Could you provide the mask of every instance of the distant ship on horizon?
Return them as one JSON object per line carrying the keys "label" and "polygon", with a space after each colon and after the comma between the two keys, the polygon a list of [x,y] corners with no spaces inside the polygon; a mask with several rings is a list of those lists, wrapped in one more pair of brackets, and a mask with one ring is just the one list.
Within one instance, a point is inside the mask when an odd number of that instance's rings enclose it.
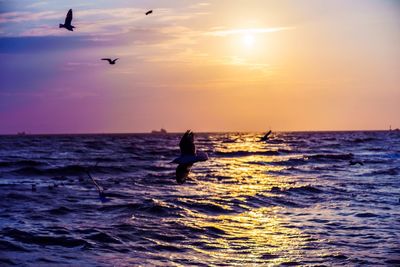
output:
{"label": "distant ship on horizon", "polygon": [[151,131],[151,134],[167,134],[167,131],[165,129],[161,128],[160,131],[154,130]]}
{"label": "distant ship on horizon", "polygon": [[20,132],[17,132],[17,135],[22,136],[26,135],[26,132],[24,131]]}

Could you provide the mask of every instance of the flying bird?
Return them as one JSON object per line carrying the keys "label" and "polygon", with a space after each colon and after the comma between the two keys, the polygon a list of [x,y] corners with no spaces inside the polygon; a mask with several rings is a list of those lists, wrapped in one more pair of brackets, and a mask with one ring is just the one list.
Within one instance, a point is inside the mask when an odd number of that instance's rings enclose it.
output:
{"label": "flying bird", "polygon": [[120,58],[113,59],[107,58],[103,58],[100,60],[105,60],[109,62],[109,64],[114,65],[115,65],[116,61]]}
{"label": "flying bird", "polygon": [[146,12],[145,15],[148,15],[153,13],[153,10],[150,10]]}
{"label": "flying bird", "polygon": [[269,135],[273,132],[270,130],[262,137],[261,137],[259,141],[261,142],[264,141],[264,142],[268,140],[269,139]]}
{"label": "flying bird", "polygon": [[70,31],[74,31],[72,30],[76,27],[71,25],[71,24],[73,17],[72,9],[71,8],[68,12],[66,17],[65,20],[64,24],[59,24],[59,28],[64,28]]}
{"label": "flying bird", "polygon": [[194,142],[194,134],[188,129],[182,137],[179,144],[180,149],[181,153],[180,157],[176,158],[171,162],[178,164],[176,171],[176,180],[179,184],[183,184],[185,182],[194,163],[208,160],[208,155],[202,152],[196,153],[196,150]]}

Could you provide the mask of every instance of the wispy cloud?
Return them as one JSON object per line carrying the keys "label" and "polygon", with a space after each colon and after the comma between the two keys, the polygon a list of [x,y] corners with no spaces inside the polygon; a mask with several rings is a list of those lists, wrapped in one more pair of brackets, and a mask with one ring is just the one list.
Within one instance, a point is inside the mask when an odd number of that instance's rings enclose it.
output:
{"label": "wispy cloud", "polygon": [[59,12],[52,11],[34,12],[21,11],[17,12],[8,12],[0,14],[0,23],[12,23],[29,22],[42,20],[46,20],[59,18],[61,17],[63,13]]}
{"label": "wispy cloud", "polygon": [[235,29],[217,30],[213,30],[205,33],[206,35],[219,36],[226,36],[240,34],[251,34],[270,33],[277,32],[294,29],[294,27],[274,27],[272,28],[251,28]]}
{"label": "wispy cloud", "polygon": [[[177,21],[183,21],[207,14],[206,12],[180,12],[177,10],[166,8],[160,8],[155,11],[156,15],[149,17],[144,15],[145,10],[141,8],[97,8],[99,9],[74,10],[74,19],[73,23],[76,27],[75,35],[115,35],[129,32],[134,28],[150,28],[163,27],[175,25]],[[58,30],[58,23],[62,23],[65,17],[66,11],[44,11],[40,12],[28,11],[22,11],[8,12],[0,14],[0,21],[4,32],[3,36],[41,36],[64,35],[71,34],[68,32]]]}

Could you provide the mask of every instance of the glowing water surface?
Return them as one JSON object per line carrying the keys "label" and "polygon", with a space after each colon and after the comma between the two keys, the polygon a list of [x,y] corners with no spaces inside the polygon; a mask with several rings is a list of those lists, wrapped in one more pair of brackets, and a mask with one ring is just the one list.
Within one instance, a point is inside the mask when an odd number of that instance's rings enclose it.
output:
{"label": "glowing water surface", "polygon": [[[197,148],[210,154],[210,161],[196,164],[186,185],[176,185],[174,178],[174,165],[168,164],[179,152],[177,145],[180,136],[127,135],[47,136],[0,137],[0,251],[0,264],[32,265],[129,266],[136,265],[189,266],[252,266],[307,265],[312,266],[353,265],[399,265],[400,215],[400,135],[386,132],[343,132],[339,133],[275,133],[267,143],[257,141],[261,134],[248,133],[196,134]],[[107,190],[110,201],[102,204],[93,185],[86,177],[80,166],[91,166],[99,160],[98,166],[92,169],[92,173]],[[349,165],[350,160],[362,161],[364,165]],[[36,184],[36,191],[31,190],[32,184]]]}

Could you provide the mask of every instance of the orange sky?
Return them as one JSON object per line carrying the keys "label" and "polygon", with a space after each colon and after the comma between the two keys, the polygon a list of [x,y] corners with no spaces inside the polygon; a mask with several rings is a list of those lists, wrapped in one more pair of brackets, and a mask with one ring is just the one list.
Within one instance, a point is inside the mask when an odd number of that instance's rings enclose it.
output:
{"label": "orange sky", "polygon": [[[278,130],[339,130],[384,129],[400,127],[400,4],[395,1],[344,1],[261,1],[209,1],[201,3],[194,1],[137,2],[115,1],[114,5],[102,3],[75,7],[74,19],[77,26],[76,32],[71,33],[52,28],[64,15],[65,8],[46,3],[21,12],[16,18],[1,14],[0,23],[12,25],[2,28],[1,38],[13,38],[14,42],[34,38],[50,41],[70,37],[66,42],[82,40],[83,44],[60,51],[55,46],[43,51],[14,51],[10,48],[0,50],[1,54],[16,62],[14,68],[4,66],[0,69],[10,73],[6,88],[0,90],[3,106],[0,117],[5,122],[0,128],[0,133],[19,131],[44,132],[145,132],[163,127],[170,131],[183,131],[190,128],[196,131],[263,131],[269,129]],[[24,71],[37,68],[36,59],[47,60],[42,73],[31,78],[30,86],[22,86],[12,80],[23,72],[17,64],[23,53],[31,54],[32,63],[24,57]],[[121,58],[116,66],[108,66],[98,60],[104,56]],[[142,16],[148,5],[155,10],[151,16]],[[33,29],[27,26],[33,19],[38,23]]]}

